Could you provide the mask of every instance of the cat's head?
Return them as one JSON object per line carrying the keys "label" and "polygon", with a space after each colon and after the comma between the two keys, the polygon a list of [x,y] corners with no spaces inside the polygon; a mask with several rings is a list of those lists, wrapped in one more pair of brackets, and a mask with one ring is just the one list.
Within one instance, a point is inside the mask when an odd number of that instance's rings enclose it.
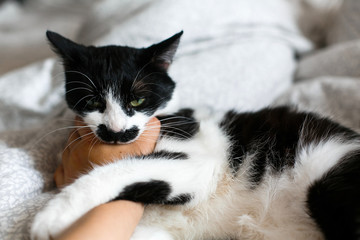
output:
{"label": "cat's head", "polygon": [[128,143],[134,141],[141,134],[150,118],[159,110],[165,107],[171,99],[176,84],[169,76],[167,72],[178,46],[183,31],[176,34],[170,38],[146,48],[141,49],[122,46],[109,46],[97,47],[78,44],[56,33],[48,31],[47,36],[52,45],[54,50],[62,59],[64,64],[66,84],[66,100],[69,107],[75,112],[82,117],[92,130],[102,141],[110,143]]}

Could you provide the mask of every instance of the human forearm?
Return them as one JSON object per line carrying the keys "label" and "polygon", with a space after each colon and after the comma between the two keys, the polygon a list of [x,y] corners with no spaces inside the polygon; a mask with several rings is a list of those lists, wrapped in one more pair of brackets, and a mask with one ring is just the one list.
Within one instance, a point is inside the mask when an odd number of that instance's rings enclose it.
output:
{"label": "human forearm", "polygon": [[143,204],[126,201],[115,201],[109,203],[103,204],[93,209],[82,217],[58,237],[54,240],[96,240],[100,239],[115,240],[129,240],[135,228],[142,216],[144,209]]}

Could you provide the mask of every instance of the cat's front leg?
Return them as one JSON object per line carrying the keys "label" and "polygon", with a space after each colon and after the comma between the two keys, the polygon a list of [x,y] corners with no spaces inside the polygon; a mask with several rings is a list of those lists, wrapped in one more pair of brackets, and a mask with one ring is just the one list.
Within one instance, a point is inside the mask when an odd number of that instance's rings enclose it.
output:
{"label": "cat's front leg", "polygon": [[[34,218],[30,231],[31,239],[36,240],[47,240],[58,235],[88,211],[93,208],[101,204],[109,201],[108,197],[106,198],[106,194],[101,195],[102,188],[96,185],[97,181],[96,176],[84,175],[72,184],[65,188],[51,200],[46,205]],[[95,191],[98,191],[99,195],[95,195]],[[103,199],[102,196],[105,196]]]}
{"label": "cat's front leg", "polygon": [[115,199],[122,199],[129,200],[151,204],[184,204],[198,201],[207,196],[211,186],[210,181],[214,181],[214,165],[209,160],[205,166],[188,159],[166,159],[149,158],[145,159],[131,159],[119,161],[108,165],[96,168],[88,174],[83,176],[78,179],[71,185],[65,188],[53,199],[48,204],[35,218],[32,226],[31,233],[32,239],[40,240],[49,238],[49,236],[56,237],[64,230],[91,209],[99,205]]}

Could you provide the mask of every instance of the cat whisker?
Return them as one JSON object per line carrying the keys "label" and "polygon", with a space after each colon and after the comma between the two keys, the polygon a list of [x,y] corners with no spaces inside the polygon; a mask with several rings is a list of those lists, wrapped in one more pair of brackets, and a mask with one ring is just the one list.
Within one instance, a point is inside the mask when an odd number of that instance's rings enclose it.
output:
{"label": "cat whisker", "polygon": [[[189,137],[182,136],[183,137],[173,136],[175,135],[171,136],[171,139],[176,140],[183,141],[187,139],[189,139]],[[152,142],[155,140],[152,138],[146,139],[144,138],[145,141],[141,141],[143,142]],[[142,140],[140,139],[136,141],[140,141]],[[181,135],[177,134],[178,135],[180,136]],[[164,136],[159,136],[162,137]]]}
{"label": "cat whisker", "polygon": [[[198,123],[198,121],[194,120],[195,119],[184,117],[168,117],[170,118],[159,119],[160,123],[163,124],[177,124],[179,122],[184,123],[182,122],[189,123]],[[182,120],[180,121],[171,121],[169,120]]]}
{"label": "cat whisker", "polygon": [[161,124],[164,126],[168,125],[173,126],[180,126],[188,124],[198,123],[195,121],[191,122],[186,120],[181,120],[183,121],[169,122],[165,122]]}
{"label": "cat whisker", "polygon": [[[163,129],[160,131],[160,135],[169,134],[171,133],[175,135],[178,135],[187,139],[191,137],[192,135],[187,132],[177,128],[170,128],[168,129]],[[145,133],[144,132],[143,136],[148,136],[152,135],[153,136],[157,136],[157,134]]]}
{"label": "cat whisker", "polygon": [[[179,131],[183,133],[181,133],[174,131],[168,130],[164,130],[159,134],[162,136],[168,134],[172,134],[177,135],[185,139],[189,139],[193,136],[192,135],[184,131]],[[181,130],[179,129],[173,129],[176,130]]]}
{"label": "cat whisker", "polygon": [[190,120],[194,121],[195,120],[191,117],[181,116],[177,116],[175,115],[173,116],[169,115],[172,117],[165,118],[162,120],[166,120],[179,119],[183,119]]}
{"label": "cat whisker", "polygon": [[144,70],[146,66],[148,66],[152,61],[151,60],[145,64],[144,65],[138,72],[135,77],[130,90],[132,91],[134,89],[134,85],[136,82],[138,77],[142,70]]}
{"label": "cat whisker", "polygon": [[81,139],[78,144],[79,144],[82,142],[80,141],[87,140],[92,137],[94,136],[90,136],[94,133],[93,132],[89,132],[91,133],[88,133],[77,138],[72,141],[66,146],[62,152],[62,155],[66,150],[66,149],[74,143],[78,141],[80,139]]}
{"label": "cat whisker", "polygon": [[159,87],[163,89],[164,89],[166,88],[162,85],[157,83],[152,83],[144,82],[142,83],[144,86],[149,85],[154,85]]}
{"label": "cat whisker", "polygon": [[[88,95],[87,95],[82,98],[75,104],[73,108],[77,108],[76,107],[80,102],[86,98],[87,98],[95,95],[90,94]],[[93,97],[93,98],[94,98],[95,97]],[[92,98],[91,97],[91,99],[92,99]]]}
{"label": "cat whisker", "polygon": [[90,143],[91,143],[91,147],[90,147],[88,155],[88,159],[90,159],[90,155],[93,148],[100,140],[94,135],[93,138]]}
{"label": "cat whisker", "polygon": [[94,87],[96,90],[97,88],[93,81],[85,74],[81,72],[73,70],[69,71],[65,71],[65,73],[77,73],[87,78],[91,83]]}
{"label": "cat whisker", "polygon": [[[67,122],[80,123],[85,124],[85,123],[81,120],[78,120],[74,118],[72,119],[68,119],[62,118],[64,119],[57,119],[57,121]],[[97,125],[90,124],[86,124],[89,128],[90,127],[97,127]]]}
{"label": "cat whisker", "polygon": [[[147,82],[139,81],[138,84],[137,82],[135,87],[139,87],[137,86],[141,84],[141,89],[139,86],[140,90],[147,89],[145,88],[149,85],[154,85],[159,87],[163,89],[165,89],[165,87],[161,85],[160,84]],[[148,75],[145,77],[150,76],[150,74]],[[148,90],[150,88],[149,86]],[[141,80],[143,80],[142,78]]]}
{"label": "cat whisker", "polygon": [[150,76],[154,74],[163,74],[163,72],[154,72],[150,73],[145,76],[138,81],[139,82],[140,82]]}
{"label": "cat whisker", "polygon": [[144,90],[144,89],[139,92],[144,93],[148,93],[158,96],[160,99],[161,100],[165,98],[155,92],[150,90]]}
{"label": "cat whisker", "polygon": [[[160,134],[165,133],[173,133],[173,134],[181,136],[187,139],[191,137],[192,135],[189,133],[179,128],[173,127],[164,127],[166,128],[161,128],[161,130]],[[177,131],[172,131],[172,130],[176,130]]]}
{"label": "cat whisker", "polygon": [[[170,128],[179,129],[175,127],[178,126],[183,126],[186,124],[176,124],[178,125],[170,124],[164,124],[162,125],[161,125],[160,129],[163,130],[167,128]],[[159,128],[159,126],[157,125],[153,125],[155,126],[146,126],[145,129],[148,130],[155,130]]]}
{"label": "cat whisker", "polygon": [[143,138],[136,140],[137,142],[146,143],[150,142],[154,142],[154,139],[149,137],[150,138]]}
{"label": "cat whisker", "polygon": [[[168,123],[166,122],[161,124],[161,126],[181,126],[191,123],[195,123],[195,120],[194,122],[184,121],[179,121],[175,122],[168,122]],[[149,126],[155,126],[155,127],[159,124],[155,123],[150,123],[146,125]]]}
{"label": "cat whisker", "polygon": [[141,81],[148,77],[154,74],[164,74],[161,72],[153,72],[149,74],[148,74],[136,82],[133,83],[131,90],[133,90],[133,89],[138,87],[139,84],[146,84]]}
{"label": "cat whisker", "polygon": [[64,130],[74,129],[81,128],[88,128],[88,126],[66,126],[68,127],[64,127],[53,130],[51,132],[47,133],[39,138],[38,140],[33,143],[32,144],[30,148],[31,148],[36,145],[45,138],[51,134],[52,134],[59,131]]}
{"label": "cat whisker", "polygon": [[67,94],[73,91],[80,90],[86,90],[93,93],[95,92],[91,89],[83,87],[77,87],[79,88],[74,88],[67,91],[66,92],[65,94]]}
{"label": "cat whisker", "polygon": [[82,84],[88,86],[90,89],[94,87],[84,82],[80,81],[70,81],[72,82],[68,82],[64,85],[73,84],[79,84],[77,83]]}

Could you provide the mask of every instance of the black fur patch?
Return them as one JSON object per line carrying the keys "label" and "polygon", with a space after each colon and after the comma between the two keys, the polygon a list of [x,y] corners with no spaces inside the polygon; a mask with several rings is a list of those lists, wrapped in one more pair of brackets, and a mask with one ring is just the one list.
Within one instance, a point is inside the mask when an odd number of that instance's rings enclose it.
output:
{"label": "black fur patch", "polygon": [[332,137],[336,136],[340,136],[346,141],[351,141],[357,139],[359,139],[359,135],[355,132],[341,125],[326,118],[320,118],[310,114],[307,114],[304,123],[303,130],[301,138],[302,142],[306,144],[313,143],[318,143],[322,140],[326,140]]}
{"label": "black fur patch", "polygon": [[193,137],[199,130],[200,125],[193,116],[193,109],[182,109],[175,113],[170,115],[162,116],[157,116],[161,123],[161,136],[164,137],[175,138],[179,140],[185,140]]}
{"label": "black fur patch", "polygon": [[171,194],[171,186],[167,182],[158,180],[153,180],[148,182],[138,182],[127,186],[114,200],[128,200],[136,202],[140,202],[146,204],[162,204],[177,205],[181,205],[185,204],[191,200],[192,198],[190,194],[182,194],[173,198],[169,199],[169,195]]}
{"label": "black fur patch", "polygon": [[337,135],[341,135],[346,140],[350,140],[356,138],[356,133],[340,125],[325,118],[321,118],[311,113],[300,113],[293,111],[287,107],[279,107],[275,108],[269,108],[256,112],[242,113],[238,113],[231,111],[226,114],[220,124],[225,133],[229,135],[232,141],[232,147],[230,150],[230,165],[236,174],[245,157],[254,154],[250,178],[253,183],[260,183],[268,167],[276,172],[281,172],[284,168],[293,166],[295,162],[295,155],[299,142],[305,145],[313,143],[317,143],[321,140],[325,140]]}
{"label": "black fur patch", "polygon": [[309,209],[309,213],[315,220],[319,227],[323,232],[327,240],[340,240],[344,239],[349,240],[356,240],[360,239],[360,149],[357,152],[353,152],[344,157],[339,164],[334,166],[331,170],[320,179],[315,182],[308,190],[308,197],[307,204]]}
{"label": "black fur patch", "polygon": [[159,152],[154,152],[150,154],[145,156],[147,158],[158,158],[174,160],[184,160],[188,159],[188,155],[185,153],[181,152],[177,152],[161,151],[157,151]]}

